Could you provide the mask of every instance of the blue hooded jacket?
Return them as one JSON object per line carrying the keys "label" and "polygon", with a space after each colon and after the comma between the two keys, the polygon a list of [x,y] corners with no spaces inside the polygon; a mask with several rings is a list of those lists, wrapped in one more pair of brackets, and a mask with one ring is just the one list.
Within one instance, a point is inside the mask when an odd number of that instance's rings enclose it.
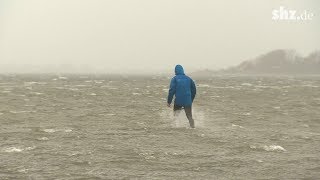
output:
{"label": "blue hooded jacket", "polygon": [[175,99],[174,104],[182,106],[191,106],[196,94],[196,87],[194,81],[189,77],[184,74],[184,71],[182,66],[180,65],[176,65],[175,70],[175,75],[171,80],[169,92],[167,100],[167,104],[171,104],[174,95],[175,95]]}

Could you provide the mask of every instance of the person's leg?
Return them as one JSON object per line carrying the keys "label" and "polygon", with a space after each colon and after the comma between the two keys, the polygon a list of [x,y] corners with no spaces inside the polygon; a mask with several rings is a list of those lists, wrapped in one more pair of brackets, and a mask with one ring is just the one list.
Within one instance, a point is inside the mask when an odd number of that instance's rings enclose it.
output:
{"label": "person's leg", "polygon": [[179,115],[182,109],[182,106],[181,106],[174,104],[173,111],[174,109],[174,115],[175,117]]}
{"label": "person's leg", "polygon": [[185,112],[187,117],[189,121],[190,126],[191,128],[195,128],[194,121],[192,117],[192,106],[186,106],[188,107],[184,107]]}

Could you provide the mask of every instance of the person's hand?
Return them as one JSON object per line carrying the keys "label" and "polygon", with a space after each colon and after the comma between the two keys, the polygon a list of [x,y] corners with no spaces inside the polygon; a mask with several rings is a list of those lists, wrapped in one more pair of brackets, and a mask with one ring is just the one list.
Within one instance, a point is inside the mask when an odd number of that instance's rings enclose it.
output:
{"label": "person's hand", "polygon": [[171,104],[167,103],[167,107],[171,107]]}

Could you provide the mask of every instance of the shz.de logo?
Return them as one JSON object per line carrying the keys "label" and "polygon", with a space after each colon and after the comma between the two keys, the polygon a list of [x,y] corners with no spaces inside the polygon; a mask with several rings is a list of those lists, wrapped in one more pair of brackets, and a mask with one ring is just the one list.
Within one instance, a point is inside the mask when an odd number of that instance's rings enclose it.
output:
{"label": "shz.de logo", "polygon": [[277,20],[275,21],[284,20],[294,20],[299,21],[312,20],[314,14],[305,10],[301,12],[299,12],[296,10],[290,9],[286,9],[286,8],[282,6],[281,5],[279,9],[274,9],[272,12],[272,20]]}

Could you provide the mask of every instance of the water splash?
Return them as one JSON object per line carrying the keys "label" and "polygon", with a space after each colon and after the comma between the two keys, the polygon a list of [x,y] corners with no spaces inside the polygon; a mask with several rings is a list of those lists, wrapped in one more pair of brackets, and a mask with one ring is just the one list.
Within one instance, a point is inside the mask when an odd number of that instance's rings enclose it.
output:
{"label": "water splash", "polygon": [[[181,110],[179,114],[176,116],[175,117],[172,108],[168,108],[161,111],[160,114],[161,119],[169,124],[170,124],[171,127],[176,128],[184,128],[182,127],[188,128],[190,127],[189,122],[187,118],[184,110]],[[192,112],[195,125],[196,128],[204,128],[206,124],[206,122],[205,113],[197,108],[198,107],[193,107]]]}

